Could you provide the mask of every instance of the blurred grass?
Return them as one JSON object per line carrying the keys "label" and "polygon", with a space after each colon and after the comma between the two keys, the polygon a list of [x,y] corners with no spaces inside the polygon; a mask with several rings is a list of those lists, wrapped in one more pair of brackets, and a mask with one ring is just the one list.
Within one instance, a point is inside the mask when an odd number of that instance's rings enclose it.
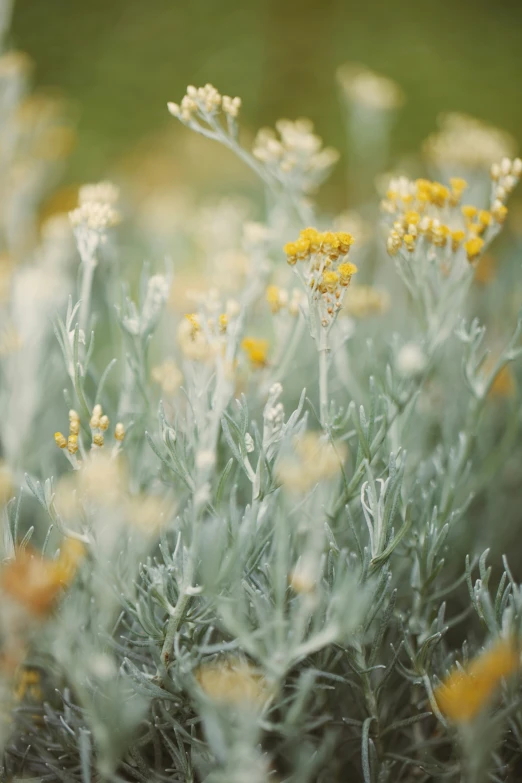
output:
{"label": "blurred grass", "polygon": [[166,100],[180,100],[188,83],[213,82],[222,92],[243,97],[242,123],[252,128],[273,123],[279,116],[310,116],[327,143],[343,148],[344,136],[334,77],[337,65],[348,60],[356,60],[399,81],[408,99],[395,131],[394,152],[415,149],[435,125],[437,114],[444,110],[465,111],[507,129],[522,142],[522,106],[519,83],[522,72],[522,1],[510,0],[439,0],[435,3],[418,0],[368,0],[364,3],[350,0],[246,0],[20,0],[16,1],[12,32],[14,45],[28,52],[34,60],[37,85],[57,87],[78,106],[78,144],[70,162],[67,179],[72,183],[104,177],[114,162],[148,134],[170,126],[173,134],[181,132],[166,113]]}

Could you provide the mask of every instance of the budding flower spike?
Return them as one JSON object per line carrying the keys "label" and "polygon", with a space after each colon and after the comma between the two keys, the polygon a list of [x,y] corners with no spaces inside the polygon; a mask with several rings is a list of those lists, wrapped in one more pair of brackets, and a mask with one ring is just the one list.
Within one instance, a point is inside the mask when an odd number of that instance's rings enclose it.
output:
{"label": "budding flower spike", "polygon": [[[70,410],[69,415],[69,435],[67,439],[61,432],[56,432],[54,436],[56,445],[65,452],[74,469],[80,469],[81,464],[76,455],[81,445],[79,440],[80,434],[80,418],[78,413],[74,410]],[[93,408],[89,423],[92,440],[91,450],[99,450],[104,446],[105,440],[104,433],[108,430],[110,423],[108,416],[104,414],[101,404],[96,404]],[[115,425],[114,434],[114,438],[116,442],[113,452],[113,456],[117,455],[125,436],[125,429],[123,423],[119,422]],[[81,455],[85,456],[83,450]]]}

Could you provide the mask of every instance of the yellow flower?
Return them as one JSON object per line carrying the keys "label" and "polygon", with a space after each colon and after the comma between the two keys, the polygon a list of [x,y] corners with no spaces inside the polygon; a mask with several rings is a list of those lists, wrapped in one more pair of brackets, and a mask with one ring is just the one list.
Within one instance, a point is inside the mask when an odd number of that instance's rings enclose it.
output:
{"label": "yellow flower", "polygon": [[192,328],[191,334],[193,339],[199,331],[200,331],[201,327],[198,314],[191,313],[184,316],[190,324]]}
{"label": "yellow flower", "polygon": [[266,300],[273,314],[278,314],[284,305],[284,301],[281,296],[281,290],[275,285],[269,285],[266,290]]}
{"label": "yellow flower", "polygon": [[472,261],[477,258],[480,254],[484,245],[484,240],[478,237],[475,237],[468,240],[464,243],[464,248],[466,252],[468,260]]}
{"label": "yellow flower", "polygon": [[308,260],[311,255],[318,253],[335,261],[342,255],[346,255],[354,241],[352,235],[345,231],[333,232],[319,232],[314,228],[306,228],[301,231],[297,241],[288,243],[283,247],[289,264],[294,265],[297,260]]}
{"label": "yellow flower", "polygon": [[461,209],[463,216],[469,220],[471,220],[477,215],[478,209],[473,205],[463,205]]}
{"label": "yellow flower", "polygon": [[268,340],[264,339],[249,337],[247,337],[242,340],[241,347],[244,350],[253,366],[258,367],[264,367],[266,364],[268,349],[269,345]]}
{"label": "yellow flower", "polygon": [[337,272],[328,270],[323,273],[321,281],[319,285],[319,290],[323,291],[328,291],[332,292],[337,288],[340,278],[339,274]]}
{"label": "yellow flower", "polygon": [[481,653],[463,670],[455,668],[434,692],[435,699],[441,712],[454,722],[468,722],[475,718],[486,704],[490,701],[502,679],[506,678],[518,670],[520,662],[519,652],[512,642],[501,640],[496,643],[488,650]]}
{"label": "yellow flower", "polygon": [[352,276],[357,273],[358,269],[356,265],[352,263],[346,262],[338,265],[338,272],[340,276],[341,285],[345,286],[349,285]]}
{"label": "yellow flower", "polygon": [[452,248],[453,252],[456,252],[461,244],[465,237],[465,232],[462,230],[454,230],[450,232],[452,241]]}

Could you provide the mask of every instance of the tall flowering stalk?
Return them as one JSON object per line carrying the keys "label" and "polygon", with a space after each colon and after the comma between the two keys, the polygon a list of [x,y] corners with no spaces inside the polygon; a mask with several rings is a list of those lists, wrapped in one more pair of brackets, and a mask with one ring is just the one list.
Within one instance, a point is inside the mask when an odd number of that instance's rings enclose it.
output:
{"label": "tall flowering stalk", "polygon": [[308,325],[319,352],[320,421],[323,428],[329,427],[328,373],[329,353],[330,349],[328,335],[342,307],[344,296],[353,276],[357,271],[357,267],[346,260],[354,238],[348,232],[322,232],[309,228],[300,232],[298,240],[286,244],[284,248],[288,264],[294,268],[307,293],[308,301]]}

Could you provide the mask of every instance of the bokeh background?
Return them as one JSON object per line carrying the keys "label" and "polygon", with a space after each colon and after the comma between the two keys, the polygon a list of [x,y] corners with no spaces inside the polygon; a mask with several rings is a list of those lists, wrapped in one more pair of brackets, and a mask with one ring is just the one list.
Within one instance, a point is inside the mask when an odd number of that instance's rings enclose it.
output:
{"label": "bokeh background", "polygon": [[[150,151],[165,144],[172,163],[165,173],[174,179],[184,179],[187,131],[166,114],[166,100],[180,100],[188,83],[201,84],[211,81],[222,92],[243,97],[242,126],[252,131],[281,117],[310,116],[326,143],[343,149],[344,133],[335,80],[336,67],[347,60],[357,61],[398,81],[407,99],[394,130],[392,150],[396,157],[416,148],[435,127],[439,111],[462,110],[508,130],[522,143],[522,102],[519,95],[522,72],[522,2],[518,0],[368,0],[364,2],[349,0],[191,0],[16,0],[11,35],[15,46],[29,53],[33,60],[36,85],[61,92],[70,102],[78,132],[77,144],[64,175],[65,185],[100,179],[121,166],[136,177],[145,176],[141,163]],[[198,184],[224,183],[223,169],[197,154],[190,178]],[[338,198],[345,185],[341,166],[323,198]],[[230,162],[224,151],[222,167]]]}

